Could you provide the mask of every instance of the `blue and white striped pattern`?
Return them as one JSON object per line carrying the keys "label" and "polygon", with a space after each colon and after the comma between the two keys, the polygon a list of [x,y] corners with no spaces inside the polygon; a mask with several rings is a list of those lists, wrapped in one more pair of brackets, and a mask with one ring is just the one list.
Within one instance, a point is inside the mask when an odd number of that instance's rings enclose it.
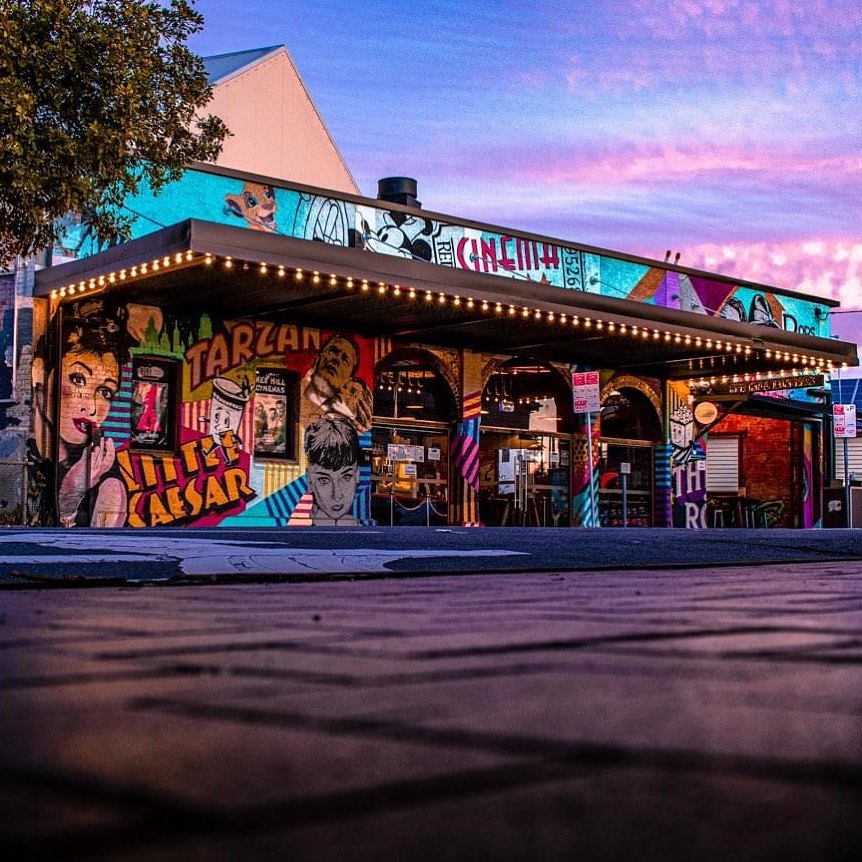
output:
{"label": "blue and white striped pattern", "polygon": [[655,511],[654,526],[672,526],[672,484],[671,463],[673,447],[669,444],[656,445],[655,452]]}
{"label": "blue and white striped pattern", "polygon": [[102,426],[104,434],[112,438],[116,444],[128,443],[130,439],[132,385],[132,368],[131,363],[126,363],[121,367],[119,388],[111,402],[110,410]]}
{"label": "blue and white striped pattern", "polygon": [[[358,487],[354,498],[352,511],[354,516],[360,524],[368,526],[373,524],[371,517],[371,466],[370,461],[360,466]],[[358,434],[360,448],[368,453],[372,447],[372,438],[371,431],[369,430]]]}
{"label": "blue and white striped pattern", "polygon": [[290,517],[299,501],[309,488],[307,478],[304,474],[274,494],[264,499],[262,503],[270,517],[277,520],[283,520],[285,524]]}

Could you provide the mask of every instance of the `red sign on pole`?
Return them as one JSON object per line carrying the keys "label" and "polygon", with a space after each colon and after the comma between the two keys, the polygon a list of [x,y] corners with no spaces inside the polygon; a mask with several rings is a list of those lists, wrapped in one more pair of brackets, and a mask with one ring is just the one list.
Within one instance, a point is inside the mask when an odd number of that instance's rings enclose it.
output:
{"label": "red sign on pole", "polygon": [[589,372],[574,372],[572,378],[574,405],[574,413],[588,413],[599,412],[601,408],[600,401],[600,393],[599,374],[596,370]]}
{"label": "red sign on pole", "polygon": [[854,438],[857,436],[856,425],[856,408],[855,404],[833,404],[833,432],[835,438]]}

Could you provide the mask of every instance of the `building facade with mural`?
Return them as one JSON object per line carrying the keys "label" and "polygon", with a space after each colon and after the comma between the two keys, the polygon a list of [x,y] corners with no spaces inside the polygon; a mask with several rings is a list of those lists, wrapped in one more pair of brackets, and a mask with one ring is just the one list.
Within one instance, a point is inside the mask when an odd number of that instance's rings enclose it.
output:
{"label": "building facade with mural", "polygon": [[425,211],[410,181],[381,182],[382,198],[370,198],[199,164],[156,197],[144,192],[126,204],[137,216],[131,241],[103,251],[72,226],[64,248],[77,259],[39,271],[34,278],[28,509],[30,523],[75,526],[227,526],[380,525],[817,527],[826,467],[824,381],[830,370],[856,364],[855,346],[830,339],[828,300]]}

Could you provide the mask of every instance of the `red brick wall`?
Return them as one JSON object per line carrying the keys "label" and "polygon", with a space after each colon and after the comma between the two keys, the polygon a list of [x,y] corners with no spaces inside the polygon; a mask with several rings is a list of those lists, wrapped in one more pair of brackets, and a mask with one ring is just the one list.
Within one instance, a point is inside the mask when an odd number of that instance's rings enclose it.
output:
{"label": "red brick wall", "polygon": [[745,485],[748,497],[761,501],[784,500],[785,509],[779,526],[794,526],[794,516],[792,495],[791,426],[790,421],[750,417],[734,414],[727,417],[710,430],[710,435],[729,434],[740,434],[742,441],[742,458],[740,468],[741,481]]}

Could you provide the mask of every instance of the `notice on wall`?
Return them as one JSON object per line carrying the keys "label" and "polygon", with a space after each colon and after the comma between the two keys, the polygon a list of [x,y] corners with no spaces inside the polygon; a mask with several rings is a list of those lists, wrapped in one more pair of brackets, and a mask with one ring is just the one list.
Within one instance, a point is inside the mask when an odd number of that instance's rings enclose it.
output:
{"label": "notice on wall", "polygon": [[424,447],[420,445],[396,444],[388,444],[387,449],[387,458],[391,461],[402,461],[424,463],[424,459],[425,452]]}

